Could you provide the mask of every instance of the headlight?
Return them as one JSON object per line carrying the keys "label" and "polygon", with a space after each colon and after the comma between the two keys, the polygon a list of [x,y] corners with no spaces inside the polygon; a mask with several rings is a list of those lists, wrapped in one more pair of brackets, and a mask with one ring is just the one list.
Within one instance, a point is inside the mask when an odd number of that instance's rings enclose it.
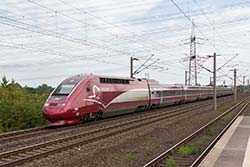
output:
{"label": "headlight", "polygon": [[44,107],[48,107],[50,104],[46,102],[44,105]]}
{"label": "headlight", "polygon": [[62,107],[65,106],[65,103],[58,103],[57,105],[58,107]]}

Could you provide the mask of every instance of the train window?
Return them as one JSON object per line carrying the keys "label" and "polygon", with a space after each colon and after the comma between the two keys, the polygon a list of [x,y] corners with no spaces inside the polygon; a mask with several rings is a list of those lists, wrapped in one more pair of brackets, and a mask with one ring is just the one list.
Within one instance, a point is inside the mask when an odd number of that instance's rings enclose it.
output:
{"label": "train window", "polygon": [[100,83],[105,83],[120,84],[129,84],[129,80],[125,79],[121,79],[109,78],[100,78],[99,81],[100,79]]}
{"label": "train window", "polygon": [[53,94],[54,95],[69,95],[73,89],[76,85],[77,84],[60,84],[56,89]]}
{"label": "train window", "polygon": [[200,90],[188,90],[187,93],[190,94],[195,94],[200,93],[198,91]]}
{"label": "train window", "polygon": [[162,94],[164,96],[169,96],[182,95],[182,90],[169,90],[167,91],[163,91]]}
{"label": "train window", "polygon": [[168,96],[168,94],[169,96],[168,91],[163,91],[163,96]]}
{"label": "train window", "polygon": [[88,86],[86,89],[87,92],[91,91],[91,90]]}
{"label": "train window", "polygon": [[176,93],[176,95],[182,95],[182,91],[181,90],[177,90]]}

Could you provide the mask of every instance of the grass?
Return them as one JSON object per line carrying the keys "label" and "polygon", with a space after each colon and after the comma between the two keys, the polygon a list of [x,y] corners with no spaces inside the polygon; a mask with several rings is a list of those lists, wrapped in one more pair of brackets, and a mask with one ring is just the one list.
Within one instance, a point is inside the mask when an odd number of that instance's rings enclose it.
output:
{"label": "grass", "polygon": [[226,104],[218,104],[218,111],[220,112],[224,112],[225,111],[234,105],[238,103],[236,102],[229,102]]}
{"label": "grass", "polygon": [[166,161],[166,167],[176,167],[177,165],[174,159],[170,158],[169,157]]}
{"label": "grass", "polygon": [[181,147],[177,150],[177,152],[178,154],[183,157],[188,157],[189,155],[193,155],[197,153],[198,152],[198,148],[195,147],[191,145],[186,145]]}
{"label": "grass", "polygon": [[223,121],[227,122],[231,120],[232,118],[232,116],[231,115],[227,115],[222,118],[223,120]]}
{"label": "grass", "polygon": [[204,134],[206,135],[200,136],[202,137],[198,139],[200,140],[197,141],[198,146],[199,145],[203,144],[201,143],[206,143],[210,141],[211,139],[211,135],[210,135]]}

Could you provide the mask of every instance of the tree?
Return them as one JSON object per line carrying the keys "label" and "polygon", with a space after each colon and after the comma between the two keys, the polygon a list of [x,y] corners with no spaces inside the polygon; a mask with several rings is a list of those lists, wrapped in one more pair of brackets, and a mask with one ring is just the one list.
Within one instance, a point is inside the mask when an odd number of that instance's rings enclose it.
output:
{"label": "tree", "polygon": [[46,94],[50,93],[53,89],[52,87],[47,85],[48,84],[41,84],[43,85],[39,85],[36,89],[36,92],[39,94]]}
{"label": "tree", "polygon": [[7,79],[5,75],[2,79],[1,86],[1,87],[5,88],[9,87],[8,86],[9,81]]}
{"label": "tree", "polygon": [[0,133],[10,131],[29,128],[40,126],[45,124],[46,122],[42,115],[42,109],[45,102],[52,89],[53,88],[45,84],[41,85],[36,88],[23,87],[18,83],[12,80],[11,84],[4,76],[0,88]]}

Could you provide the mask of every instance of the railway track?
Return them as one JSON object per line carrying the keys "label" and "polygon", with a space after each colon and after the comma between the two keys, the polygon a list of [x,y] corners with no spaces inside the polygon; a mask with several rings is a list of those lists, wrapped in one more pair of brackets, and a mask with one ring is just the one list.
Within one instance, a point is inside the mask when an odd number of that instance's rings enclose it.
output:
{"label": "railway track", "polygon": [[[104,122],[112,121],[116,119],[117,119],[117,117],[113,117],[115,118],[109,118],[95,122],[87,122],[89,123],[75,125],[57,128],[52,128],[48,126],[44,126],[25,130],[21,130],[7,133],[0,134],[0,138],[1,144],[8,143],[12,141],[17,141],[17,140],[30,138],[36,136],[40,136],[45,135],[50,133],[54,133],[62,131],[65,133],[70,131],[73,129],[75,129],[93,125],[96,124],[100,124]],[[186,104],[183,106],[178,106],[177,110],[181,110],[184,108],[195,106],[197,106],[205,104],[210,103],[209,101],[201,101],[200,104],[197,105],[197,103],[190,104]],[[167,108],[161,108],[156,110],[159,110],[159,113],[166,112],[170,112],[173,110],[174,113],[176,111],[175,107],[177,107],[177,106],[172,106],[172,107],[165,109]],[[142,114],[143,113],[135,113],[133,114],[121,116],[119,118],[134,117],[134,116]],[[145,112],[146,115],[147,113],[151,115],[156,113],[149,112]],[[226,99],[227,101],[227,97],[223,98],[220,99],[222,100]]]}
{"label": "railway track", "polygon": [[12,138],[16,139],[15,138],[19,139],[18,138],[17,136],[27,135],[33,133],[31,134],[36,133],[38,133],[36,132],[42,131],[47,128],[49,127],[47,126],[43,126],[41,127],[31,128],[29,129],[14,131],[0,134],[0,138],[1,142],[4,142],[6,140],[11,140]]}
{"label": "railway track", "polygon": [[163,120],[167,119],[191,112],[196,112],[198,109],[212,105],[209,103],[207,104],[203,104],[196,106],[191,106],[185,109],[178,109],[166,112],[165,111],[163,116],[163,112],[156,112],[151,115],[148,115],[142,118],[138,118],[133,120],[130,120],[106,127],[78,134],[49,141],[37,144],[32,145],[17,149],[5,152],[0,153],[0,167],[7,166],[11,166],[23,163],[38,158],[42,157],[71,148],[77,146],[86,144],[101,140],[109,137],[138,128],[144,126]]}
{"label": "railway track", "polygon": [[[81,128],[86,126],[90,126],[90,125],[102,123],[106,121],[107,123],[107,120],[104,121],[92,122],[91,122],[83,124],[78,125],[74,125],[66,127],[60,127],[52,128],[48,126],[41,127],[24,130],[13,132],[7,133],[3,133],[5,134],[0,135],[1,144],[3,144],[6,142],[14,141],[16,140],[23,139],[39,135],[44,135],[49,133],[53,133],[59,131],[63,131],[65,132],[73,130],[71,129]],[[112,119],[109,119],[109,121],[112,121]],[[175,109],[174,111],[176,111]],[[171,113],[171,110],[170,111]]]}
{"label": "railway track", "polygon": [[[243,100],[229,109],[194,132],[185,138],[180,141],[170,148],[166,150],[162,153],[146,164],[142,167],[165,167],[171,164],[176,166],[185,167],[191,166],[192,167],[197,166],[212,148],[220,138],[226,131],[238,116],[249,106],[250,102],[250,98],[248,97]],[[220,124],[221,119],[225,118],[228,115],[235,111],[236,112],[231,120],[223,126],[223,129],[220,129],[217,134],[212,137],[209,140],[209,144],[206,139],[202,142],[197,142],[201,138],[207,133],[211,133],[212,132],[208,130],[214,125],[214,127],[216,123]],[[195,146],[194,143],[199,145],[198,148],[203,151],[199,153],[194,154],[190,153],[189,155],[181,155],[181,148],[183,149],[187,148],[191,146]]]}

